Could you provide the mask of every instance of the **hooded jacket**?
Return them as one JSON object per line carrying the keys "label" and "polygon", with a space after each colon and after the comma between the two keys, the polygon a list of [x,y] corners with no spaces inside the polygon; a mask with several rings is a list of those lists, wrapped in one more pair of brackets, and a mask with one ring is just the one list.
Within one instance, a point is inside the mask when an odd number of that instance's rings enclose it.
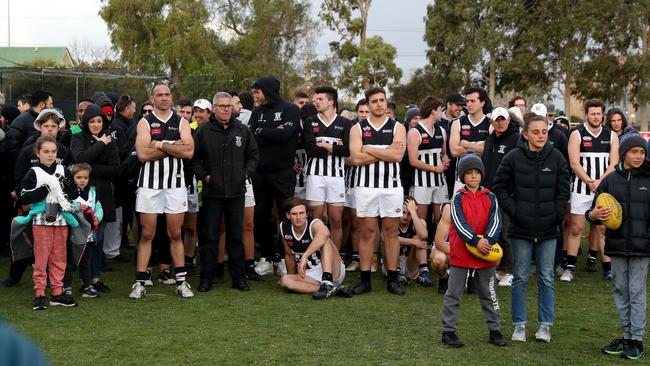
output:
{"label": "hooded jacket", "polygon": [[71,145],[72,156],[75,163],[79,163],[84,162],[90,164],[92,168],[89,185],[96,187],[97,197],[103,208],[104,214],[104,222],[110,222],[115,221],[115,210],[116,206],[114,194],[113,179],[118,175],[120,165],[117,144],[113,141],[106,145],[102,142],[96,140],[89,131],[88,122],[92,117],[101,116],[103,120],[103,129],[99,136],[103,135],[107,133],[108,125],[108,121],[97,104],[92,104],[87,107],[81,124],[82,132],[72,136]]}
{"label": "hooded jacket", "polygon": [[600,224],[600,222],[589,219],[588,213],[594,208],[598,195],[605,192],[610,194],[620,203],[623,213],[622,225],[616,230],[606,229],[605,246],[605,254],[609,256],[650,257],[650,177],[648,170],[650,163],[646,160],[643,168],[625,170],[621,161],[616,165],[613,173],[606,176],[599,185],[591,208],[587,211],[586,216],[591,223]]}
{"label": "hooded jacket", "polygon": [[510,237],[528,240],[535,242],[548,239],[557,238],[559,234],[559,227],[563,220],[567,202],[569,198],[569,179],[570,175],[568,165],[560,152],[547,142],[540,152],[531,151],[528,147],[528,142],[522,138],[514,149],[503,158],[497,172],[493,185],[493,189],[498,198],[500,206],[510,218],[510,223],[508,233]]}
{"label": "hooded jacket", "polygon": [[38,132],[34,127],[34,122],[38,115],[31,107],[29,110],[22,113],[14,119],[9,130],[7,130],[5,139],[3,141],[3,145],[6,151],[18,156],[27,138],[37,134]]}
{"label": "hooded jacket", "polygon": [[300,122],[300,115],[298,107],[283,100],[279,93],[280,83],[275,77],[267,76],[258,79],[252,87],[262,91],[267,100],[267,104],[261,106],[253,111],[249,120],[250,129],[254,133],[256,142],[260,152],[260,158],[257,169],[260,172],[269,173],[279,170],[293,169],[294,159]]}
{"label": "hooded jacket", "polygon": [[607,120],[606,125],[611,129],[610,119],[614,114],[618,114],[621,116],[622,120],[622,130],[624,130],[628,125],[627,117],[625,113],[620,108],[614,107],[610,109],[607,112],[605,120],[606,122]]}
{"label": "hooded jacket", "polygon": [[490,134],[488,136],[485,143],[482,158],[485,173],[482,180],[482,184],[485,188],[492,189],[497,170],[504,156],[516,146],[520,136],[517,124],[511,121],[502,135],[498,136],[494,131]]}
{"label": "hooded jacket", "polygon": [[[202,198],[233,198],[245,196],[246,191],[246,179],[254,173],[260,154],[251,131],[243,124],[232,116],[228,128],[224,128],[212,114],[209,121],[199,126],[195,134],[195,152],[192,161],[192,169],[197,178],[204,181],[202,191]],[[204,182],[207,176],[211,177],[210,183]]]}

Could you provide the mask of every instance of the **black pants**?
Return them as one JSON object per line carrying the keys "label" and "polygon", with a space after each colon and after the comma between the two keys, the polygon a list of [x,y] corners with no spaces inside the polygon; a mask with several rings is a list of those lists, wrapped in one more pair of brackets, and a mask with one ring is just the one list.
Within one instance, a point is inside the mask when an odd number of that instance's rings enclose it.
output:
{"label": "black pants", "polygon": [[276,235],[277,233],[278,223],[272,220],[272,214],[273,204],[276,203],[279,220],[282,221],[285,217],[285,213],[283,207],[284,201],[294,195],[296,179],[294,170],[290,168],[270,173],[266,173],[257,172],[252,178],[256,204],[254,220],[254,231],[255,237],[261,247],[261,255],[271,261],[282,256],[283,249]]}
{"label": "black pants", "polygon": [[226,244],[226,248],[228,252],[229,269],[231,277],[233,281],[243,278],[244,274],[244,257],[243,234],[244,211],[245,197],[236,197],[238,198],[220,199],[203,198],[203,204],[201,210],[205,236],[199,243],[201,270],[201,281],[209,281],[211,284],[215,276],[222,218],[225,224]]}
{"label": "black pants", "polygon": [[73,275],[74,268],[78,268],[81,280],[82,280],[84,287],[91,285],[91,259],[93,248],[96,244],[93,242],[88,242],[86,245],[78,266],[75,262],[71,247],[70,241],[67,242],[67,262],[63,280],[63,288],[72,287]]}
{"label": "black pants", "polygon": [[9,272],[9,278],[15,280],[15,282],[19,282],[21,279],[28,266],[34,263],[34,257],[30,257],[11,262]]}

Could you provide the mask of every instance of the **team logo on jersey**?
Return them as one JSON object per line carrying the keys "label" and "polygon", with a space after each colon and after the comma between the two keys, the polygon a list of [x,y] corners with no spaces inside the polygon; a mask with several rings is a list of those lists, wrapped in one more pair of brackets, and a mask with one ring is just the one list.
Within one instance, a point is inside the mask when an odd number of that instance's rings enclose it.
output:
{"label": "team logo on jersey", "polygon": [[292,239],[292,236],[288,234],[287,233],[284,237],[286,241],[287,240],[288,241]]}
{"label": "team logo on jersey", "polygon": [[364,131],[363,133],[363,137],[367,137],[368,138],[372,137],[372,132],[370,131]]}
{"label": "team logo on jersey", "polygon": [[590,141],[593,139],[589,136],[584,136],[583,139],[585,141]]}
{"label": "team logo on jersey", "polygon": [[153,122],[152,124],[151,122],[151,128],[157,128],[161,126],[161,124],[157,122]]}
{"label": "team logo on jersey", "polygon": [[282,118],[282,112],[275,112],[274,119],[274,121],[280,121]]}
{"label": "team logo on jersey", "polygon": [[505,152],[506,145],[499,145],[497,153],[502,154],[506,153]]}
{"label": "team logo on jersey", "polygon": [[242,140],[241,136],[235,136],[235,144],[237,147],[241,147],[242,145]]}
{"label": "team logo on jersey", "polygon": [[462,124],[461,129],[465,130],[469,130],[471,127],[468,125],[463,125]]}
{"label": "team logo on jersey", "polygon": [[318,125],[318,123],[317,122],[313,122],[311,123],[312,127],[317,127]]}

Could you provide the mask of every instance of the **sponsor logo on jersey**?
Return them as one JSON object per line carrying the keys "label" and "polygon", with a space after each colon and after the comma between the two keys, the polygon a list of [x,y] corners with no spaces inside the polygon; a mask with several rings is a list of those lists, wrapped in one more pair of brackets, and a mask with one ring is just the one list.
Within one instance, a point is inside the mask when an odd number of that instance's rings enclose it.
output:
{"label": "sponsor logo on jersey", "polygon": [[384,133],[392,133],[392,129],[385,129],[381,131]]}
{"label": "sponsor logo on jersey", "polygon": [[161,124],[157,122],[153,122],[152,124],[151,122],[151,128],[157,128],[161,126]]}
{"label": "sponsor logo on jersey", "polygon": [[343,130],[345,129],[341,126],[334,126],[334,129],[337,130]]}
{"label": "sponsor logo on jersey", "polygon": [[162,134],[162,130],[159,128],[152,128],[151,131],[151,135],[158,135]]}
{"label": "sponsor logo on jersey", "polygon": [[463,125],[462,124],[461,129],[465,130],[469,130],[471,127],[468,125]]}
{"label": "sponsor logo on jersey", "polygon": [[282,112],[275,112],[274,119],[274,121],[280,121],[282,118]]}
{"label": "sponsor logo on jersey", "polygon": [[583,139],[585,141],[590,141],[593,139],[589,136],[584,136]]}
{"label": "sponsor logo on jersey", "polygon": [[372,132],[370,131],[364,131],[363,133],[363,137],[368,137],[368,138],[372,137]]}

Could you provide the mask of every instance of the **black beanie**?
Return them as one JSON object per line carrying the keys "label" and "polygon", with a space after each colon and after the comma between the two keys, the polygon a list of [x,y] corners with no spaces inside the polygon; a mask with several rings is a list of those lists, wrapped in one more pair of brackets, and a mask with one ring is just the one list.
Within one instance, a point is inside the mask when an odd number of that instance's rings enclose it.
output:
{"label": "black beanie", "polygon": [[5,105],[2,109],[0,113],[1,115],[11,123],[13,120],[19,116],[21,112],[17,108],[13,106]]}
{"label": "black beanie", "polygon": [[618,149],[620,161],[622,161],[624,156],[626,152],[634,147],[640,147],[647,151],[647,143],[645,139],[638,133],[636,131],[632,132],[625,133],[620,137],[619,146],[619,151]]}
{"label": "black beanie", "polygon": [[464,176],[466,172],[472,169],[476,169],[480,171],[482,178],[485,174],[484,171],[484,167],[480,156],[472,151],[468,151],[461,157],[458,163],[458,177],[461,182],[464,183]]}

